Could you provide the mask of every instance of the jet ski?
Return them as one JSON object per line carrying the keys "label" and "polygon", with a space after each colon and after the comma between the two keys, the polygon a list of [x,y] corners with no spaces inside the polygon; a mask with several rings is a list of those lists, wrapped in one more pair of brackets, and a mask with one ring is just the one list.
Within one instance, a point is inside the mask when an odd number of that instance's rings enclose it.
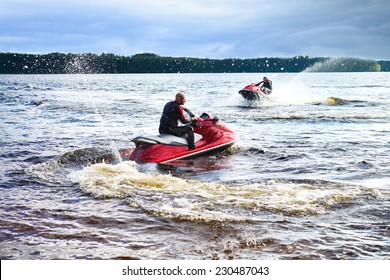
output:
{"label": "jet ski", "polygon": [[239,91],[238,91],[241,96],[246,100],[250,102],[257,102],[267,100],[269,99],[269,96],[272,92],[272,90],[268,88],[264,87],[256,86],[256,84],[255,83],[251,83]]}
{"label": "jet ski", "polygon": [[209,154],[220,152],[226,149],[239,139],[239,136],[216,117],[213,117],[206,113],[203,113],[198,119],[194,128],[195,140],[195,150],[189,150],[187,146],[187,139],[186,135],[182,137],[168,134],[150,135],[144,135],[135,137],[132,141],[136,146],[128,159],[138,162],[168,163],[175,160],[192,158]]}

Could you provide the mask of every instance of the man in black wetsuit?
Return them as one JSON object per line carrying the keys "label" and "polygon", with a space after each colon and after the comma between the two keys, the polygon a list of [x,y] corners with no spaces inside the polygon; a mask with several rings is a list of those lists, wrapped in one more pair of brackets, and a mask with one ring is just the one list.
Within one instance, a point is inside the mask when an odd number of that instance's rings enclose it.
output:
{"label": "man in black wetsuit", "polygon": [[[188,149],[191,150],[195,149],[194,136],[194,131],[192,126],[188,125],[178,126],[179,119],[183,124],[189,124],[196,120],[195,115],[191,111],[184,107],[186,100],[185,96],[183,92],[178,92],[175,97],[175,100],[167,103],[164,107],[162,115],[160,121],[159,132],[163,134],[170,134],[180,136],[184,134],[188,134]],[[184,110],[190,115],[191,119],[187,119],[184,114]]]}
{"label": "man in black wetsuit", "polygon": [[267,78],[268,77],[263,77],[263,80],[260,82],[254,85],[259,86],[262,84],[262,87],[264,87],[270,90],[271,92],[272,90],[272,81]]}

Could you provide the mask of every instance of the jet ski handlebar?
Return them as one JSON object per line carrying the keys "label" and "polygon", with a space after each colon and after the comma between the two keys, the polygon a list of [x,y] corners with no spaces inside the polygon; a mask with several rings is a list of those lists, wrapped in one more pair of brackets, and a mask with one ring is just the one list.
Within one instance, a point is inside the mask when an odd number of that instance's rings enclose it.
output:
{"label": "jet ski handlebar", "polygon": [[215,123],[220,120],[219,119],[219,118],[215,116],[212,118],[209,114],[204,112],[200,117],[200,118],[204,120],[209,119],[213,118],[212,119],[212,121]]}

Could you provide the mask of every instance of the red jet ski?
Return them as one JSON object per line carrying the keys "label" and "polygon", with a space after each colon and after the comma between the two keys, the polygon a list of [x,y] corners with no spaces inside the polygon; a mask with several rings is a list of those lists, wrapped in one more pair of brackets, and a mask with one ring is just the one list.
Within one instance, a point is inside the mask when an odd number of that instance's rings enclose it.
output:
{"label": "red jet ski", "polygon": [[168,134],[164,134],[148,136],[141,136],[135,137],[132,141],[136,144],[136,148],[132,152],[128,159],[140,162],[166,163],[180,159],[186,159],[222,151],[226,149],[239,139],[239,136],[216,117],[212,117],[206,113],[203,113],[197,121],[194,129],[195,135],[195,142],[196,148],[193,150],[188,150],[186,137],[180,137]]}
{"label": "red jet ski", "polygon": [[267,100],[269,99],[268,95],[272,94],[272,90],[265,87],[256,86],[256,84],[255,83],[251,83],[239,91],[238,91],[243,97],[245,99],[250,102],[262,101]]}

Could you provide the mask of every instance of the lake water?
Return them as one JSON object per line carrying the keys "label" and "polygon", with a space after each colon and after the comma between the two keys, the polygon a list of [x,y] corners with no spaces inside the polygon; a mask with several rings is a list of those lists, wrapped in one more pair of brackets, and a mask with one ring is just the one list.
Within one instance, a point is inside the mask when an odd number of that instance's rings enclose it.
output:
{"label": "lake water", "polygon": [[[0,82],[0,175],[0,219],[0,259],[266,259],[390,259],[390,73],[325,73],[267,74],[274,86],[272,100],[264,104],[247,104],[237,92],[248,83],[260,81],[264,74],[246,74],[67,75],[0,75]],[[162,108],[180,90],[186,91],[187,107],[199,115],[204,112],[217,116],[240,135],[240,141],[222,154],[181,161],[169,165],[143,164],[126,161],[110,164],[104,163],[104,159],[121,149],[134,147],[130,139],[142,133],[157,133]]]}

